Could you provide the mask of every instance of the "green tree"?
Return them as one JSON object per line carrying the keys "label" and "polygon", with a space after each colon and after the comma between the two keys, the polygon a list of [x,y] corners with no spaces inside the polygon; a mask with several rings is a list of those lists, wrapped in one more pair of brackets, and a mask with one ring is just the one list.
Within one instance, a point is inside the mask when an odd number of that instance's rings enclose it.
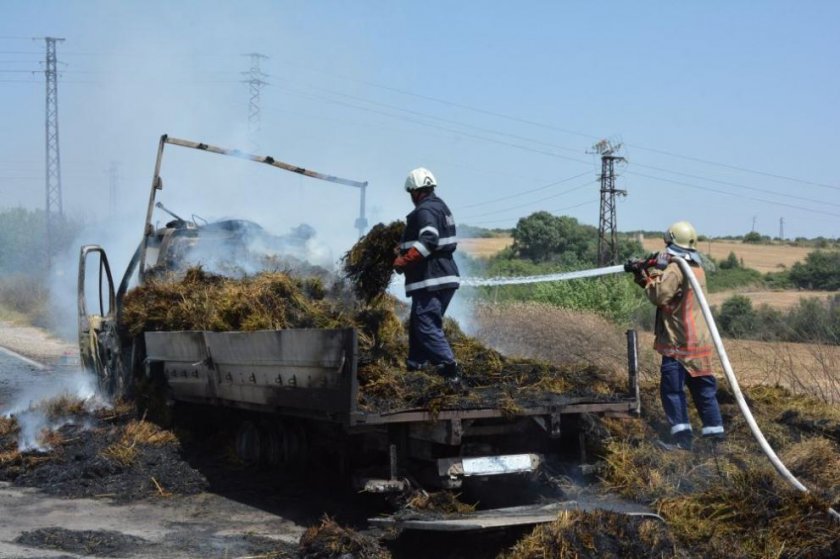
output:
{"label": "green tree", "polygon": [[741,295],[734,295],[725,301],[722,305],[716,321],[722,333],[730,337],[739,338],[746,338],[753,335],[757,326],[757,316],[755,311],[749,298]]}
{"label": "green tree", "polygon": [[840,290],[840,251],[824,251],[818,250],[808,254],[804,262],[797,262],[791,268],[789,276],[792,283],[797,287],[807,289]]}
{"label": "green tree", "polygon": [[748,232],[743,238],[743,243],[750,243],[757,244],[762,242],[762,238],[761,234],[755,231]]}
{"label": "green tree", "polygon": [[567,216],[556,216],[544,211],[539,211],[519,220],[512,234],[514,241],[513,250],[521,257],[530,259],[535,262],[555,260],[570,264],[593,261],[594,256],[594,247],[597,237],[596,228],[580,224],[575,218]]}
{"label": "green tree", "polygon": [[729,269],[733,269],[740,268],[741,264],[739,260],[734,252],[730,252],[726,259],[719,263],[719,268],[724,270]]}

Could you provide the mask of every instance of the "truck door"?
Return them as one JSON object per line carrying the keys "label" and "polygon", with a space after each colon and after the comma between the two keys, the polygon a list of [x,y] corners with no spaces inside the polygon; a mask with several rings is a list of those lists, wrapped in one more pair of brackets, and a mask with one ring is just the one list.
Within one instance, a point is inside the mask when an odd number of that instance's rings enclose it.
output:
{"label": "truck door", "polygon": [[[122,363],[120,357],[121,345],[117,329],[115,295],[113,278],[105,251],[99,245],[86,245],[81,248],[78,279],[78,332],[81,361],[86,370],[94,372],[98,377],[100,389],[106,396],[115,397],[123,394],[125,387]],[[90,285],[86,281],[96,278],[96,285]],[[91,294],[95,294],[95,300],[89,302],[87,297]]]}

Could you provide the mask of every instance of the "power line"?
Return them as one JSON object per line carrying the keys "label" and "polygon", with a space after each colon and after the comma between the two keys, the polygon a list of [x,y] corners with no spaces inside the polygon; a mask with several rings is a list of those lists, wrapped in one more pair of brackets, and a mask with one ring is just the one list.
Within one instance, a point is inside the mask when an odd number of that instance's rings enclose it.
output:
{"label": "power line", "polygon": [[768,204],[791,208],[801,210],[812,213],[822,214],[834,217],[840,217],[840,214],[814,209],[804,207],[745,195],[702,186],[671,179],[664,178],[631,171],[627,171],[627,174],[648,178],[650,179],[683,186],[704,191],[710,192],[757,201]]}
{"label": "power line", "polygon": [[508,207],[500,210],[476,214],[462,219],[473,219],[479,217],[484,217],[490,215],[494,215],[507,212],[512,210],[524,208],[529,206],[565,195],[589,186],[598,181],[590,180],[585,183],[559,193],[523,204]]}
{"label": "power line", "polygon": [[[438,117],[421,112],[403,108],[393,105],[378,102],[322,88],[313,88],[313,89],[359,101],[428,118],[435,120],[484,132],[494,134],[543,145],[567,151],[580,152],[576,149],[515,134],[511,134]],[[774,195],[778,196],[821,204],[827,204],[840,207],[840,204],[821,201],[789,194],[780,193],[775,191],[702,176],[634,162],[635,166],[688,177],[715,183]],[[537,153],[567,158],[558,154],[537,150]],[[840,190],[840,188],[828,185],[819,185],[836,190]],[[527,149],[527,146],[517,146],[521,149]],[[339,103],[325,98],[321,98],[329,101]],[[583,162],[580,160],[571,158],[573,160]],[[362,107],[357,107],[363,111]],[[397,117],[392,115],[393,119]]]}
{"label": "power line", "polygon": [[558,180],[536,188],[519,192],[509,195],[473,204],[458,206],[456,209],[460,210],[494,203],[500,201],[511,199],[542,190],[576,179],[588,174],[588,172],[584,172],[573,176]]}
{"label": "power line", "polygon": [[287,89],[285,90],[295,93],[311,100],[316,100],[348,107],[389,117],[456,134],[465,137],[477,139],[492,143],[516,148],[521,150],[585,164],[590,166],[592,162],[563,155],[553,152],[534,148],[466,132],[462,130],[453,129],[415,119],[409,118],[384,111],[352,104],[327,97],[297,92]]}
{"label": "power line", "polygon": [[[704,181],[758,192],[762,192],[768,194],[820,204],[831,205],[840,207],[840,204],[788,194],[776,192],[771,190],[748,186],[738,183],[705,177],[688,173],[681,172],[644,164],[633,162],[634,166],[678,175],[686,177],[699,179]],[[831,187],[839,191],[840,187]]]}
{"label": "power line", "polygon": [[[555,214],[572,209],[574,209],[588,205],[598,203],[598,200],[591,200],[589,201],[580,203],[575,205],[549,210],[548,209],[549,213]],[[509,217],[509,218],[493,220],[486,221],[474,222],[468,225],[478,225],[508,222],[509,220],[514,218]]]}
{"label": "power line", "polygon": [[[286,64],[341,79],[363,84],[368,86],[457,108],[533,126],[590,139],[600,139],[600,137],[586,133],[568,129],[547,123],[528,119],[508,114],[476,107],[436,97],[421,94],[411,91],[337,74],[309,66],[305,66],[282,60]],[[818,182],[726,163],[680,154],[665,150],[627,143],[626,145],[633,148],[668,156],[749,173],[815,186],[834,189],[839,187]]]}
{"label": "power line", "polygon": [[[286,88],[286,90],[308,99],[340,105],[405,121],[471,138],[512,147],[531,152],[588,164],[589,162],[555,153],[478,135],[398,115],[329,98],[293,90]],[[712,179],[651,166],[636,164],[641,167],[650,167],[665,172],[690,176],[703,180],[725,184],[732,186],[766,193],[771,195],[801,199],[821,204],[825,202],[785,194],[731,182]],[[632,174],[667,182],[703,189],[703,187],[696,185],[634,172]],[[807,208],[768,200],[762,198],[746,197],[746,198],[766,203],[780,205],[806,211],[813,211]],[[706,191],[735,196],[739,195],[729,192],[705,187]],[[820,213],[827,213],[814,210]]]}

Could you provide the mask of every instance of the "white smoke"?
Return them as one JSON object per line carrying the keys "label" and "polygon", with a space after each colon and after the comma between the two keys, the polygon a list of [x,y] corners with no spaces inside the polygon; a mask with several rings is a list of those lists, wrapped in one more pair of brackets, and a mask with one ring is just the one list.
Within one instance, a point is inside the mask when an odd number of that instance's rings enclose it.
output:
{"label": "white smoke", "polygon": [[100,395],[95,377],[90,373],[80,371],[76,372],[42,374],[35,376],[11,402],[6,408],[0,410],[0,415],[15,419],[19,427],[18,450],[22,452],[45,452],[51,449],[44,441],[45,432],[56,431],[66,425],[78,424],[85,428],[89,428],[91,423],[88,419],[66,415],[55,416],[48,413],[50,402],[62,398],[81,401],[86,412],[91,412],[112,406],[109,402]]}

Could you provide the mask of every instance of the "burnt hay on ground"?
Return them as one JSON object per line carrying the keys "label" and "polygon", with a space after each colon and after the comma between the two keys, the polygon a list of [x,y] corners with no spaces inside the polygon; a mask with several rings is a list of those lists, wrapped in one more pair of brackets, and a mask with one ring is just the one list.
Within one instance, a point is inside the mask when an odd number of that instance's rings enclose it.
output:
{"label": "burnt hay on ground", "polygon": [[0,435],[0,480],[12,482],[19,486],[38,487],[47,493],[64,497],[105,497],[124,502],[149,497],[197,493],[207,488],[207,480],[183,459],[179,443],[172,433],[146,421],[134,419],[132,412],[116,413],[112,410],[102,409],[87,417],[86,421],[66,424],[54,431],[44,431],[44,442],[50,442],[50,447],[41,452],[19,452],[16,427],[4,429],[5,434]]}
{"label": "burnt hay on ground", "polygon": [[356,559],[390,559],[391,555],[380,543],[377,539],[360,533],[350,528],[342,527],[328,516],[324,516],[319,524],[308,528],[301,537],[299,543],[299,554],[304,559],[337,559],[347,557],[352,557]]}

